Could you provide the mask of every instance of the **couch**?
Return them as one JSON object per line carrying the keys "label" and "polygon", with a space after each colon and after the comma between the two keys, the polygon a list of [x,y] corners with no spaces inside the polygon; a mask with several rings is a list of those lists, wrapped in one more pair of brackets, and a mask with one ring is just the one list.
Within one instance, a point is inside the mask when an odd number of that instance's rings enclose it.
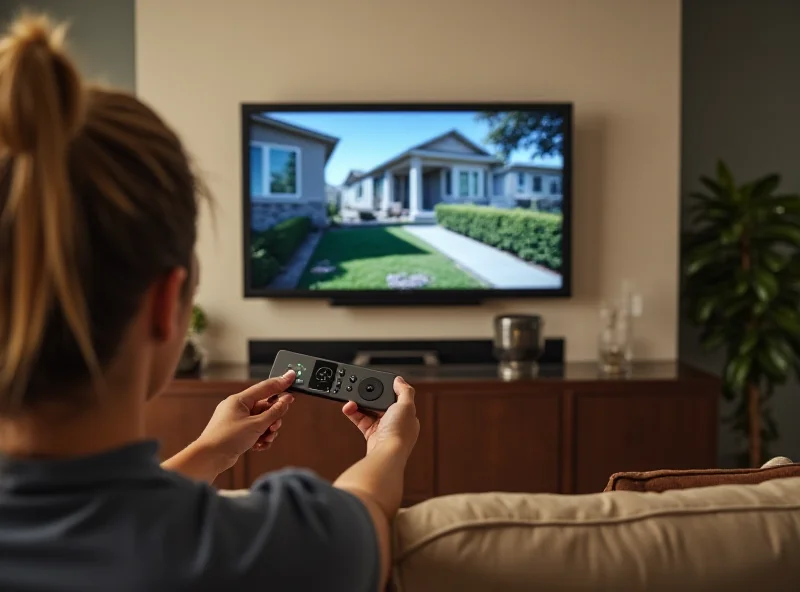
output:
{"label": "couch", "polygon": [[662,471],[613,475],[605,493],[578,495],[491,493],[456,495],[431,499],[400,512],[394,527],[395,564],[391,587],[395,592],[574,591],[783,591],[800,591],[800,466],[780,458],[760,469],[739,471]]}
{"label": "couch", "polygon": [[[394,568],[389,588],[393,592],[638,592],[800,592],[800,465],[779,457],[757,469],[731,470],[662,471],[612,474],[605,492],[583,495],[500,493],[461,494],[434,498],[400,511],[393,528]],[[224,495],[248,495],[246,490],[220,491]]]}

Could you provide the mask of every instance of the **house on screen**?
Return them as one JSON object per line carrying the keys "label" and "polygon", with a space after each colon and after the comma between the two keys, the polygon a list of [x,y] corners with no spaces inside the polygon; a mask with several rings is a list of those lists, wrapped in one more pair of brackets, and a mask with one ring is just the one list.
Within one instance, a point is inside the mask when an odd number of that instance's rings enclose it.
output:
{"label": "house on screen", "polygon": [[343,210],[373,213],[379,220],[400,212],[406,219],[423,222],[435,220],[434,207],[440,203],[490,205],[497,207],[526,207],[543,199],[558,203],[562,198],[562,172],[560,168],[521,163],[510,164],[491,154],[455,129],[406,150],[369,171],[351,171],[344,183],[341,192],[341,206]]}

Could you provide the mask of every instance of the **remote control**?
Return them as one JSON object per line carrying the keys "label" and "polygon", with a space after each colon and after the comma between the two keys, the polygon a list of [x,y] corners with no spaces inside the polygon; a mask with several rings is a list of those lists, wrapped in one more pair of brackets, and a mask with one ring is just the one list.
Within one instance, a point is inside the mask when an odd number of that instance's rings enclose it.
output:
{"label": "remote control", "polygon": [[343,402],[352,401],[356,402],[360,408],[376,411],[386,411],[396,400],[393,385],[396,375],[390,373],[314,357],[302,354],[281,350],[277,354],[270,372],[270,378],[280,376],[290,369],[296,370],[295,382],[288,388],[289,392],[296,392]]}

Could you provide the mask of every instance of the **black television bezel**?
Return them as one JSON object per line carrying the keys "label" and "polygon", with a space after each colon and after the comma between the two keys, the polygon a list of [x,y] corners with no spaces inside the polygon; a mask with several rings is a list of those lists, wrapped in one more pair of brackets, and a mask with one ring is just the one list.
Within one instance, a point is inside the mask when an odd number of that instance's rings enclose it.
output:
{"label": "black television bezel", "polygon": [[[573,102],[501,102],[425,102],[405,103],[389,102],[333,103],[302,102],[290,103],[241,103],[241,174],[244,299],[329,299],[332,304],[380,306],[387,305],[466,305],[479,304],[487,300],[500,300],[525,298],[546,299],[564,299],[572,296],[572,219],[573,155]],[[564,136],[562,180],[562,285],[560,289],[539,289],[417,290],[286,290],[252,289],[251,284],[250,242],[251,206],[249,184],[250,175],[249,150],[250,141],[249,122],[252,115],[265,112],[308,112],[459,111],[523,111],[532,109],[555,111],[564,116]]]}

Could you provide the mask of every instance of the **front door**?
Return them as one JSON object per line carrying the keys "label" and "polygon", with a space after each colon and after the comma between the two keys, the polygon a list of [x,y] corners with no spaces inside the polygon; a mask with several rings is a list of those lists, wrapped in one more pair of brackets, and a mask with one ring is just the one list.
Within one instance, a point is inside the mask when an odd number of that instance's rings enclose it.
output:
{"label": "front door", "polygon": [[442,180],[441,171],[431,171],[423,174],[422,189],[422,209],[425,211],[433,211],[436,205],[442,201]]}
{"label": "front door", "polygon": [[410,207],[410,203],[408,189],[408,176],[394,176],[395,189],[394,192],[394,199],[402,204],[402,209],[407,211]]}

